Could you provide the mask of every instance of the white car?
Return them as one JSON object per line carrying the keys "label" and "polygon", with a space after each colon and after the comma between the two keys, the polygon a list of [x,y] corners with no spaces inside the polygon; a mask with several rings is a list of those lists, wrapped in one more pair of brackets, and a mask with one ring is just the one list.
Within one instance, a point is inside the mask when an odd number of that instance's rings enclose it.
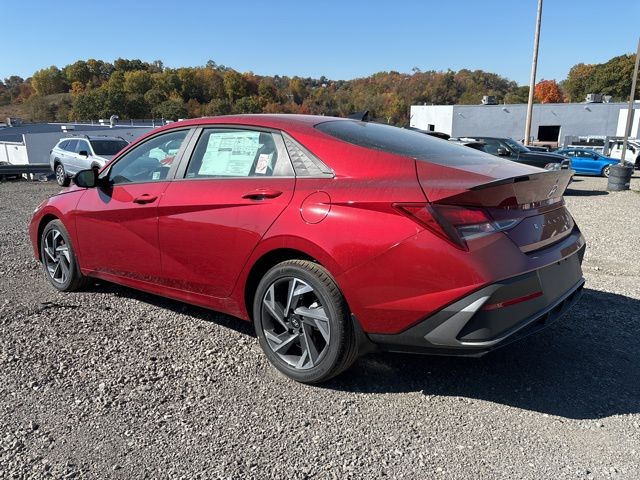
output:
{"label": "white car", "polygon": [[127,141],[119,137],[97,136],[76,136],[61,138],[50,152],[50,165],[56,176],[57,183],[61,186],[69,186],[70,178],[79,171],[91,168],[102,168],[117,153],[128,145]]}
{"label": "white car", "polygon": [[[627,144],[627,151],[624,159],[626,163],[630,163],[634,165],[636,169],[640,169],[640,143],[636,140],[629,140]],[[617,140],[611,143],[609,157],[618,159],[622,158],[623,140]]]}

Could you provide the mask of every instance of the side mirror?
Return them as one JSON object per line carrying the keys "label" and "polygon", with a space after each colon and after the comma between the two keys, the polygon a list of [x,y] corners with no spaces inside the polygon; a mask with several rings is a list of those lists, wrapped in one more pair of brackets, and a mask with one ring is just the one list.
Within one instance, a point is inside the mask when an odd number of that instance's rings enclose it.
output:
{"label": "side mirror", "polygon": [[499,156],[510,156],[510,151],[507,149],[503,147],[499,147],[497,150],[498,157]]}
{"label": "side mirror", "polygon": [[73,182],[79,187],[84,188],[93,188],[97,186],[98,182],[98,169],[88,169],[79,171],[73,178]]}
{"label": "side mirror", "polygon": [[81,150],[83,151],[79,151],[79,155],[84,157],[88,157],[89,156],[87,151],[85,150]]}

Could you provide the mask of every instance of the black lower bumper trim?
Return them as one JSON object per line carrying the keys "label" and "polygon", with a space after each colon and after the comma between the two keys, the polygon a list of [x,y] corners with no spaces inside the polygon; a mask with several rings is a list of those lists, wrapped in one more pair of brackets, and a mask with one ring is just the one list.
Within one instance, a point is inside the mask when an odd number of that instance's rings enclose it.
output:
{"label": "black lower bumper trim", "polygon": [[[490,285],[452,304],[399,334],[369,334],[369,339],[383,350],[447,355],[480,356],[491,350],[508,344],[543,328],[559,318],[579,299],[584,283],[580,266],[584,252],[580,251],[565,259],[536,271]],[[533,292],[539,292],[536,296],[520,303],[499,308],[482,309],[484,305],[495,305],[508,299],[524,297]]]}

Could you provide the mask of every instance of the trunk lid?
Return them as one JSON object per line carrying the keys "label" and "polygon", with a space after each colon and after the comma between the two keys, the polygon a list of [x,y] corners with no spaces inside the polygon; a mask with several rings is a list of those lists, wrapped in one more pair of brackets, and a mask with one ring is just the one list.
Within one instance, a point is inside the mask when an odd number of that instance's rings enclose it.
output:
{"label": "trunk lid", "polygon": [[573,220],[566,208],[562,196],[571,180],[572,172],[565,170],[548,171],[511,162],[488,163],[483,166],[478,164],[460,165],[449,167],[417,160],[416,164],[418,179],[427,198],[432,204],[479,208],[487,212],[497,224],[514,226],[502,230],[523,252],[527,253],[543,248],[561,240],[570,234],[575,225]]}

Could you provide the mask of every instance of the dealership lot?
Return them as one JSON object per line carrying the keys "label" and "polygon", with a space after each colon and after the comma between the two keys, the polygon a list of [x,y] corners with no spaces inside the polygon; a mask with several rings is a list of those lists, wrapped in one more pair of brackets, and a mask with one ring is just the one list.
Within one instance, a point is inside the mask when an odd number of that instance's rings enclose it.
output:
{"label": "dealership lot", "polygon": [[563,320],[537,335],[476,360],[398,355],[372,355],[362,358],[345,374],[320,387],[305,386],[285,379],[271,368],[259,348],[251,328],[240,320],[106,283],[81,293],[59,294],[49,286],[33,258],[25,225],[37,203],[60,188],[54,183],[9,182],[0,184],[0,369],[0,477],[134,477],[165,478],[266,477],[287,478],[398,477],[441,476],[447,478],[636,478],[640,467],[640,209],[640,177],[632,180],[633,191],[607,194],[604,178],[577,177],[566,194],[567,205],[587,238],[588,247],[583,268],[587,282],[583,299]]}

